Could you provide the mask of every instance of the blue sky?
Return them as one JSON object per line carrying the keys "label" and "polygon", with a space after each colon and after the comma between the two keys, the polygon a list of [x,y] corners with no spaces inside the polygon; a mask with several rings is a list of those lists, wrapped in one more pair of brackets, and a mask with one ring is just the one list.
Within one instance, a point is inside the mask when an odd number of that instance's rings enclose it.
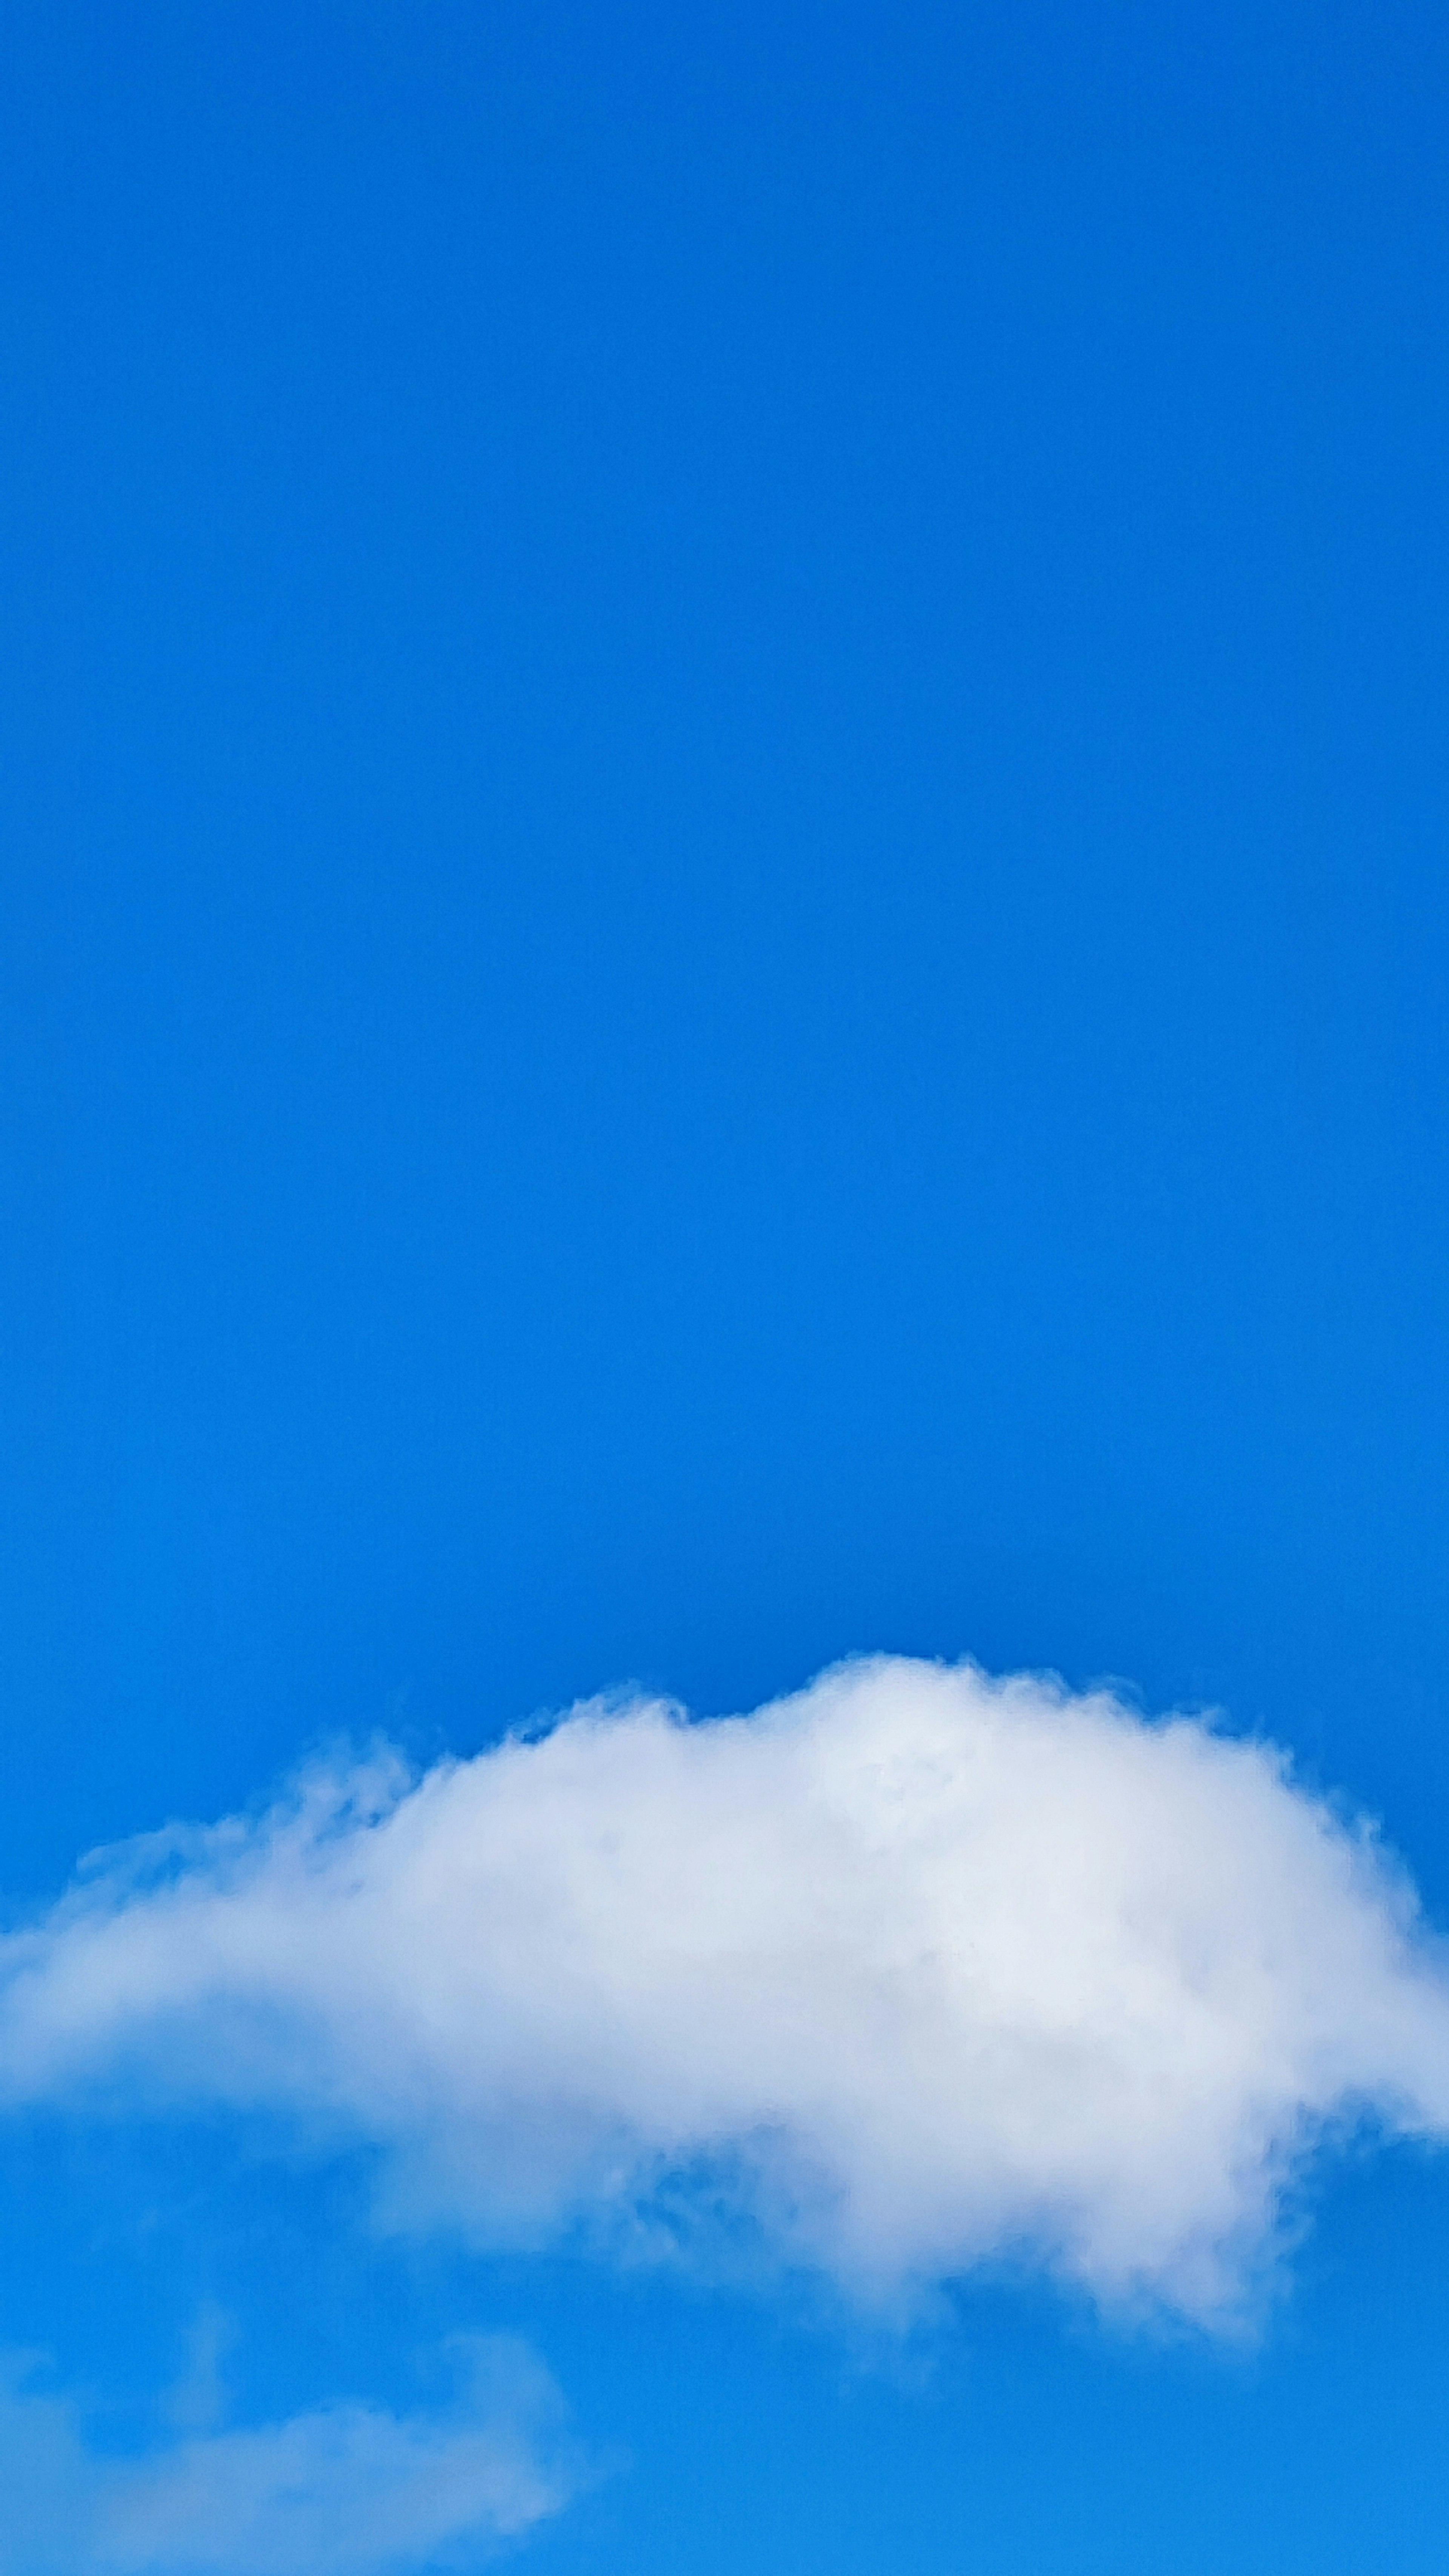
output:
{"label": "blue sky", "polygon": [[[1449,39],[1428,7],[272,6],[62,6],[11,16],[0,84],[3,949],[0,2182],[0,2576],[417,2576],[506,2554],[539,2576],[918,2574],[1439,2576],[1446,2509],[1449,2003],[1431,1927],[1448,1926],[1445,681]],[[852,1654],[896,1656],[729,1731]]]}

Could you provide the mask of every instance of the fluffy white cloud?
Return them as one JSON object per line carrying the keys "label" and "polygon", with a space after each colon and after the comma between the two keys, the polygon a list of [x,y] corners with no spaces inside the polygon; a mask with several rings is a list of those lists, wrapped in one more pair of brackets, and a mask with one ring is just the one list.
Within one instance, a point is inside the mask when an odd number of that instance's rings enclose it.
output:
{"label": "fluffy white cloud", "polygon": [[26,2388],[16,2374],[0,2395],[0,2576],[401,2576],[420,2568],[471,2568],[563,2506],[577,2480],[558,2430],[558,2394],[540,2365],[520,2346],[498,2338],[466,2346],[466,2395],[444,2414],[401,2416],[364,2404],[334,2405],[259,2428],[199,2435],[139,2460],[106,2459],[87,2448],[73,2405]]}
{"label": "fluffy white cloud", "polygon": [[1405,1883],[1367,1834],[1300,1791],[1273,1749],[1223,1738],[1195,1720],[1147,1723],[1103,1693],[1076,1698],[1042,1680],[885,1659],[849,1664],[749,1718],[693,1724],[661,1704],[588,1705],[553,1729],[411,1780],[391,1760],[312,1774],[274,1812],[107,1855],[48,1921],[0,1945],[0,2090],[14,2099],[147,2089],[296,2112],[382,2144],[396,2206],[513,2238],[743,2218],[778,2257],[823,2268],[856,2296],[888,2298],[999,2253],[1027,2253],[1106,2299],[1149,2297],[1208,2318],[1229,2312],[1262,2255],[1292,2162],[1332,2121],[1363,2116],[1425,2135],[1449,2130],[1449,1981]]}

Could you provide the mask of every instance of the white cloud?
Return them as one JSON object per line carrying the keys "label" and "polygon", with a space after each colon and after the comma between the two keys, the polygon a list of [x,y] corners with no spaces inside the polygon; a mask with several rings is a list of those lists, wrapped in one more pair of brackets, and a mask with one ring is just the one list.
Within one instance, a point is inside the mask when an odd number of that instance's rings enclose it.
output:
{"label": "white cloud", "polygon": [[461,2402],[441,2415],[400,2416],[363,2403],[327,2406],[273,2425],[193,2437],[139,2460],[108,2459],[87,2448],[73,2404],[29,2390],[14,2372],[0,2396],[0,2576],[400,2576],[420,2568],[474,2567],[566,2504],[577,2478],[559,2431],[560,2405],[548,2375],[524,2348],[499,2338],[475,2341],[463,2350],[469,2384]]}
{"label": "white cloud", "polygon": [[549,1732],[409,1780],[391,1761],[312,1775],[273,1813],[107,1855],[47,1922],[0,1945],[0,2090],[14,2099],[167,2093],[291,2111],[381,2143],[396,2207],[534,2241],[581,2224],[615,2234],[728,2206],[781,2258],[822,2268],[857,2296],[889,2298],[1003,2252],[1026,2252],[1106,2299],[1149,2297],[1209,2319],[1229,2314],[1262,2255],[1293,2162],[1329,2123],[1369,2112],[1392,2130],[1449,2131],[1449,1978],[1405,1883],[1368,1836],[1295,1787],[1282,1756],[1185,1720],[1148,1724],[1104,1694],[1075,1698],[1046,1681],[882,1659],[845,1666],[750,1718],[690,1725],[661,1704],[588,1705]]}

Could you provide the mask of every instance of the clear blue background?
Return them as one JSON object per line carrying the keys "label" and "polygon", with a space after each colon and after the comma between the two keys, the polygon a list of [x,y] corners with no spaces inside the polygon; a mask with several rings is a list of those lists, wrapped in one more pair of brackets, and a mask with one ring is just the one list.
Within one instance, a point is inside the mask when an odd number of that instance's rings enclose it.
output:
{"label": "clear blue background", "polygon": [[[18,1903],[55,1887],[85,1845],[248,1799],[322,1732],[387,1726],[423,1755],[631,1675],[713,1710],[747,1706],[859,1645],[1127,1676],[1150,1704],[1219,1702],[1379,1811],[1449,1921],[1445,619],[1449,588],[1449,26],[1427,5],[532,5],[56,6],[10,12],[0,42],[0,830],[3,834],[2,1884]],[[265,2176],[218,2133],[104,2142],[37,2130],[4,2141],[0,2343],[39,2343],[123,2408],[165,2381],[202,2295],[238,2316],[237,2398],[252,2413],[405,2383],[413,2349],[455,2324],[511,2323],[537,2338],[593,2435],[635,2461],[531,2550],[542,2571],[1008,2571],[1440,2573],[1449,2496],[1449,2174],[1406,2153],[1329,2185],[1292,2304],[1256,2357],[1118,2344],[1039,2294],[973,2290],[924,2379],[747,2302],[367,2241],[359,2176]]]}

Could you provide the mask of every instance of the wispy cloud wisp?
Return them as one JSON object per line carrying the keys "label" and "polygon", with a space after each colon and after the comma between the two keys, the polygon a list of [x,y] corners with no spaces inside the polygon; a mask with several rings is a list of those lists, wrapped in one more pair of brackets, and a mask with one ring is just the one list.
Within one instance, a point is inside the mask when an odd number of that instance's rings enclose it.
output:
{"label": "wispy cloud wisp", "polygon": [[466,2393],[440,2415],[400,2415],[362,2403],[330,2405],[263,2427],[197,2435],[139,2459],[111,2459],[88,2448],[73,2404],[28,2388],[14,2376],[0,2397],[0,2470],[6,2500],[0,2522],[0,2576],[403,2576],[423,2566],[472,2568],[564,2506],[578,2480],[557,2427],[558,2399],[548,2375],[526,2350],[503,2338],[469,2344]]}

